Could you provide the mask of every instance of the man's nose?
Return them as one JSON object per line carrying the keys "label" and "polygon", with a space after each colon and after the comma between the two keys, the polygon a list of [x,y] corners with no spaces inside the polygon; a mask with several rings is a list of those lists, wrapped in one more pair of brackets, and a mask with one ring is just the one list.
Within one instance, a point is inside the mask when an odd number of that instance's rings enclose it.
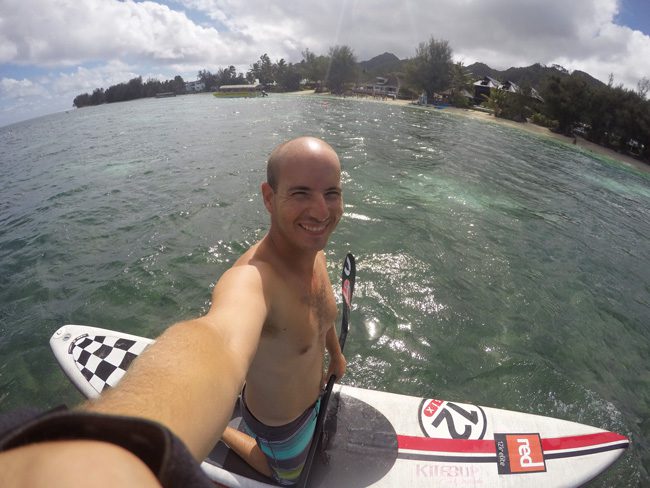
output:
{"label": "man's nose", "polygon": [[312,207],[312,216],[316,219],[320,221],[325,220],[329,215],[329,208],[326,200],[323,195],[316,195],[314,203]]}

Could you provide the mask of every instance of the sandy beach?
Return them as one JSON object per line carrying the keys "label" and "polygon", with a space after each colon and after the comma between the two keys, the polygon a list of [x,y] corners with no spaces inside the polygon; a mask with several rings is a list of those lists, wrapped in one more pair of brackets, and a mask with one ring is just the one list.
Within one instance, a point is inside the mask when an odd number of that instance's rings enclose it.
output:
{"label": "sandy beach", "polygon": [[[593,143],[578,136],[574,145],[573,138],[552,132],[547,128],[531,123],[521,123],[495,117],[488,113],[476,110],[451,107],[446,107],[442,110],[429,106],[424,107],[415,105],[409,100],[394,100],[389,98],[385,99],[359,98],[360,100],[397,105],[408,106],[424,110],[432,110],[457,116],[462,116],[491,123],[500,124],[542,136],[551,138],[574,148],[613,160],[639,172],[650,173],[650,165],[626,155]],[[314,95],[313,89],[294,93],[302,95]],[[335,97],[334,95],[324,94],[320,94],[316,96]]]}

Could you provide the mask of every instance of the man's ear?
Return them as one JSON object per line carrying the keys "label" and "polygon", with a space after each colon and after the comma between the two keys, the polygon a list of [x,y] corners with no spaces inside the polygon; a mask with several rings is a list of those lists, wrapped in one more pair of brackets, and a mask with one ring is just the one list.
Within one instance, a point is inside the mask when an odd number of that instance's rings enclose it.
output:
{"label": "man's ear", "polygon": [[261,186],[261,190],[265,207],[266,207],[268,212],[272,214],[272,199],[274,195],[274,191],[272,187],[267,182],[263,182]]}

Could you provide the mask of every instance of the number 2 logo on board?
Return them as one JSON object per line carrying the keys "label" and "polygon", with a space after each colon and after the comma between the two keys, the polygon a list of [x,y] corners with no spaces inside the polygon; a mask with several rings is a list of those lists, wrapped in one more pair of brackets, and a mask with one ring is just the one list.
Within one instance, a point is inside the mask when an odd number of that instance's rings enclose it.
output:
{"label": "number 2 logo on board", "polygon": [[483,439],[487,426],[486,416],[483,410],[478,406],[433,399],[425,399],[421,403],[419,411],[419,422],[424,434],[430,437],[456,439]]}

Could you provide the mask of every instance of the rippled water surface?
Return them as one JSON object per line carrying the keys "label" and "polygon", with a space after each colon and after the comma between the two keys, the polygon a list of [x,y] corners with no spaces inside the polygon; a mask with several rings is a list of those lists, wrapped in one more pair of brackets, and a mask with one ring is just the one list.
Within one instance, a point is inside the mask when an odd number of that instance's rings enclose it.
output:
{"label": "rippled water surface", "polygon": [[346,350],[349,366],[345,382],[363,387],[525,411],[591,424],[630,436],[634,444],[621,461],[591,486],[649,486],[650,443],[650,178],[574,148],[509,128],[434,111],[359,101],[297,96],[219,100],[206,94],[92,107],[0,128],[0,412],[25,405],[75,404],[81,399],[56,366],[47,338],[64,322],[94,325],[155,337],[170,323],[206,312],[213,283],[243,250],[263,235],[268,219],[258,194],[267,155],[274,144],[305,133],[323,137],[337,149],[343,162],[346,213],[327,250],[334,282],[347,250],[358,256],[358,284]]}

